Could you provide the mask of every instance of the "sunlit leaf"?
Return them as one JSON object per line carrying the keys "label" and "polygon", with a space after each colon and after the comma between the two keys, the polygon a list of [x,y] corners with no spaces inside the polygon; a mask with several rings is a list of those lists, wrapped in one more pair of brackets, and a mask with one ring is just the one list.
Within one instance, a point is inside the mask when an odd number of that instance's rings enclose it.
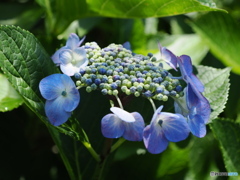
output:
{"label": "sunlit leaf", "polygon": [[228,98],[229,88],[230,85],[229,80],[230,68],[220,69],[204,66],[197,66],[198,76],[204,85],[205,87],[204,93],[205,97],[209,100],[212,111],[210,118],[209,123],[219,115],[223,110],[225,106],[226,102]]}
{"label": "sunlit leaf", "polygon": [[111,0],[100,0],[96,1],[92,0],[86,0],[90,8],[97,13],[102,16],[114,17],[127,18],[134,18],[139,17],[143,18],[150,17],[159,17],[168,16],[193,12],[200,11],[220,11],[215,6],[214,8],[214,3],[210,2],[206,3],[202,1],[192,0],[186,0],[182,1],[176,0],[168,1],[170,0],[156,0],[152,1],[140,0],[123,0],[119,1]]}
{"label": "sunlit leaf", "polygon": [[58,1],[56,0],[51,2],[52,7],[57,10],[55,12],[50,6],[50,1],[37,0],[39,3],[46,7],[48,14],[53,14],[55,21],[54,23],[55,25],[52,31],[57,35],[63,32],[69,25],[73,21],[81,18],[90,17],[102,16],[106,17],[123,18],[139,18],[158,17],[162,17],[201,11],[225,11],[215,7],[213,1],[206,2],[194,0],[183,0],[185,1],[174,0],[170,1],[166,0],[156,0],[152,1],[140,0],[123,0],[119,1],[111,0],[97,0],[99,1],[91,0],[64,0]]}
{"label": "sunlit leaf", "polygon": [[11,85],[8,81],[6,77],[4,75],[0,74],[0,110],[1,112],[10,111],[15,108],[16,108],[22,104],[23,102],[23,100]]}
{"label": "sunlit leaf", "polygon": [[228,66],[232,67],[232,71],[238,74],[240,74],[240,60],[239,56],[240,42],[239,30],[240,28],[239,23],[235,22],[231,17],[229,14],[214,12],[216,13],[210,13],[205,15],[200,18],[195,22],[192,25],[193,29],[200,35],[210,48],[213,54],[227,66]]}

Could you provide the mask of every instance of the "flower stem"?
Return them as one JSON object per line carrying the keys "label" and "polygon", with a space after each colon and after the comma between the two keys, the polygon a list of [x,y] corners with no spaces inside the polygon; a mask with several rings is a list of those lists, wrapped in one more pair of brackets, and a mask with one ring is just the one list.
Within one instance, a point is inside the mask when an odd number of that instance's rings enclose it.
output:
{"label": "flower stem", "polygon": [[111,148],[110,154],[111,153],[116,150],[119,146],[123,144],[126,140],[122,138],[120,138]]}
{"label": "flower stem", "polygon": [[117,95],[115,95],[116,98],[121,109],[124,109],[122,104],[121,101]]}
{"label": "flower stem", "polygon": [[81,176],[80,170],[80,166],[78,158],[78,154],[79,156],[77,149],[77,141],[74,141],[74,147],[75,151],[74,149],[76,162],[77,171],[77,175],[79,180],[82,179]]}
{"label": "flower stem", "polygon": [[91,144],[85,141],[81,141],[83,144],[87,149],[93,157],[97,162],[100,162],[101,160],[99,156],[96,152],[92,147]]}
{"label": "flower stem", "polygon": [[153,108],[154,112],[156,111],[156,107],[155,104],[151,98],[148,98],[148,99],[150,102]]}

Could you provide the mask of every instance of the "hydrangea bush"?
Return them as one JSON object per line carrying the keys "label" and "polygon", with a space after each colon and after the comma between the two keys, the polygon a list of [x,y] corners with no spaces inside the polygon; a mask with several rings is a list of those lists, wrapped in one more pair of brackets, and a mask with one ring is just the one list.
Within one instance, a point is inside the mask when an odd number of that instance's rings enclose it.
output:
{"label": "hydrangea bush", "polygon": [[[3,72],[12,85],[23,98],[26,105],[41,119],[43,123],[46,125],[57,146],[71,179],[89,178],[103,179],[107,173],[107,168],[116,153],[121,152],[121,148],[125,144],[138,147],[136,154],[147,154],[154,158],[161,156],[161,160],[167,168],[168,160],[164,160],[165,153],[175,157],[174,150],[173,155],[171,154],[174,148],[182,152],[187,151],[191,143],[188,142],[190,138],[205,139],[209,131],[208,124],[222,112],[228,96],[228,88],[229,88],[228,78],[230,70],[228,68],[221,70],[204,66],[193,67],[191,57],[186,54],[178,56],[160,44],[161,42],[155,42],[160,56],[152,53],[139,54],[133,51],[129,42],[121,44],[111,44],[106,47],[100,47],[97,42],[85,42],[85,37],[80,37],[74,33],[71,33],[64,45],[56,50],[50,58],[36,38],[30,33],[16,26],[0,26],[0,65]],[[180,148],[182,144],[190,144],[188,147]],[[219,78],[221,73],[224,77]]]}
{"label": "hydrangea bush", "polygon": [[[41,80],[39,86],[42,96],[47,100],[45,106],[45,111],[49,121],[53,125],[58,126],[66,122],[70,116],[72,111],[76,108],[80,100],[78,89],[85,88],[88,93],[95,91],[99,91],[110,100],[112,113],[108,114],[101,119],[101,130],[104,137],[109,138],[123,138],[130,141],[140,141],[144,140],[145,147],[151,153],[156,154],[160,153],[166,149],[169,142],[177,142],[187,138],[190,131],[197,137],[204,137],[206,134],[206,125],[209,120],[211,111],[209,101],[203,96],[204,86],[198,78],[193,73],[193,69],[190,57],[186,55],[178,57],[166,48],[159,45],[162,57],[160,61],[150,53],[146,56],[133,53],[129,47],[124,47],[123,45],[111,44],[107,47],[101,49],[96,42],[87,43],[81,46],[82,42],[76,34],[71,34],[68,39],[66,45],[58,50],[52,57],[53,62],[60,67],[63,74],[56,74],[50,75]],[[132,96],[137,99],[140,96],[147,98],[153,107],[154,113],[150,124],[145,127],[145,123],[140,111],[129,113],[123,109],[126,103],[124,99]],[[175,113],[167,112],[161,112],[164,106],[160,106],[157,110],[153,100],[167,102],[169,98],[174,98]],[[179,66],[181,77],[175,77],[168,71],[164,69],[162,63],[167,63],[176,70]],[[74,76],[73,80],[68,76]],[[114,99],[116,103],[111,103]]]}

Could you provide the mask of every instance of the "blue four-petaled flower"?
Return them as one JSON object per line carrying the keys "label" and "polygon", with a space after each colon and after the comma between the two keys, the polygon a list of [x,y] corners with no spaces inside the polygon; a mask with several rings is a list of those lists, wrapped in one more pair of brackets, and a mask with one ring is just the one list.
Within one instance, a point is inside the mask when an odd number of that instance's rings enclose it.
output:
{"label": "blue four-petaled flower", "polygon": [[203,95],[202,92],[204,91],[204,87],[200,80],[193,74],[193,70],[191,60],[189,56],[183,55],[178,58],[178,63],[182,76],[183,80],[187,83],[187,86],[185,90],[185,96],[181,98],[183,99],[177,100],[176,99],[175,108],[176,112],[178,113],[181,111],[184,116],[188,118],[187,119],[190,129],[193,134],[194,135],[198,137],[204,137],[206,134],[206,124],[210,118],[211,110],[209,102]]}
{"label": "blue four-petaled flower", "polygon": [[179,67],[181,74],[181,78],[188,84],[184,91],[184,97],[179,98],[175,98],[175,112],[181,114],[186,117],[188,123],[191,131],[195,136],[200,137],[204,137],[206,134],[206,124],[209,120],[211,112],[210,104],[208,100],[203,96],[204,86],[201,82],[193,73],[193,68],[190,56],[185,55],[179,56],[181,57],[176,57],[172,52],[163,47],[159,46],[161,53],[162,51],[163,60],[173,68],[176,70],[177,66]]}
{"label": "blue four-petaled flower", "polygon": [[53,74],[44,78],[40,81],[39,88],[42,95],[46,100],[45,108],[45,112],[51,124],[55,126],[58,126],[66,122],[71,115],[71,113],[78,105],[80,100],[80,96],[79,92],[74,83],[70,77],[64,74]]}
{"label": "blue four-petaled flower", "polygon": [[74,74],[79,73],[80,69],[86,66],[87,66],[88,62],[88,58],[87,58],[85,49],[83,47],[79,47],[83,41],[84,39],[83,37],[80,41],[79,37],[76,34],[72,33],[69,37],[67,41],[65,46],[56,51],[52,57],[53,62],[58,65],[60,65],[60,68],[63,73],[69,76],[73,76]]}
{"label": "blue four-petaled flower", "polygon": [[141,141],[143,137],[144,121],[142,117],[138,112],[134,112],[130,113],[120,108],[116,107],[111,107],[110,109],[113,113],[108,114],[103,117],[101,121],[101,130],[104,137],[111,138],[117,138],[122,137],[127,140],[132,141]]}
{"label": "blue four-petaled flower", "polygon": [[161,112],[163,106],[160,106],[155,112],[152,118],[150,125],[146,126],[144,130],[143,138],[145,146],[149,152],[153,154],[157,154],[160,153],[166,149],[169,143],[169,141],[173,142],[177,142],[183,140],[187,138],[189,134],[189,127],[187,123],[185,118],[180,114],[176,114],[164,112]]}

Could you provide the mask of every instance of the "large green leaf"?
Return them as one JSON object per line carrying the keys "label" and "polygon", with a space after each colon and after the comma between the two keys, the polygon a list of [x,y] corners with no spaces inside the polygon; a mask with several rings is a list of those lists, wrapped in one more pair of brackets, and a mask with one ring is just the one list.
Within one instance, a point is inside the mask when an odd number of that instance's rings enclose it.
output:
{"label": "large green leaf", "polygon": [[168,150],[164,151],[161,157],[157,172],[157,178],[163,177],[167,175],[174,174],[180,171],[185,168],[187,168],[189,161],[189,148],[182,148],[184,149],[179,148],[174,144],[170,144]]}
{"label": "large green leaf", "polygon": [[220,69],[204,66],[197,66],[198,76],[204,85],[205,87],[204,93],[203,93],[210,103],[212,111],[209,122],[210,122],[218,116],[223,110],[225,106],[226,102],[228,98],[228,93],[230,84],[229,81],[230,68]]}
{"label": "large green leaf", "polygon": [[55,68],[50,58],[45,51],[36,38],[30,33],[18,27],[12,26],[0,26],[0,65],[2,70],[12,85],[23,98],[25,102],[29,107],[31,109],[40,116],[42,120],[46,120],[44,110],[44,104],[39,91],[38,85],[41,79],[45,77],[50,74],[56,73],[57,71],[56,66]]}
{"label": "large green leaf", "polygon": [[114,17],[123,18],[134,18],[159,17],[168,16],[193,12],[200,11],[219,11],[220,9],[215,8],[213,2],[207,3],[203,3],[202,1],[192,0],[186,0],[182,1],[176,0],[155,0],[151,1],[141,0],[118,0],[120,1],[112,0],[97,0],[99,1],[91,0],[86,0],[90,8],[97,13],[102,16]]}
{"label": "large green leaf", "polygon": [[97,0],[99,1],[91,0],[54,0],[50,2],[49,0],[35,0],[46,9],[48,25],[52,32],[57,35],[63,32],[68,26],[72,21],[82,18],[89,17],[94,17],[99,16],[119,18],[136,18],[159,17],[170,16],[179,14],[183,14],[192,12],[205,11],[224,11],[216,7],[212,0],[207,3],[201,0],[186,0],[182,1],[176,0],[168,1],[170,0],[156,0],[152,1],[140,0]]}
{"label": "large green leaf", "polygon": [[219,172],[219,169],[217,168],[217,164],[216,160],[221,160],[221,153],[219,149],[218,151],[218,146],[217,142],[210,131],[208,134],[203,138],[198,138],[194,136],[192,136],[189,149],[190,149],[189,158],[190,158],[189,165],[189,170],[188,177],[189,179],[200,180],[212,180],[213,178],[208,173],[212,171]]}
{"label": "large green leaf", "polygon": [[216,13],[209,13],[203,16],[193,23],[192,24],[193,29],[200,35],[210,48],[213,54],[227,66],[233,67],[232,68],[233,72],[240,74],[240,62],[239,55],[240,43],[240,39],[239,32],[240,26],[237,22],[233,20],[229,14],[214,12]]}
{"label": "large green leaf", "polygon": [[229,173],[230,172],[238,172],[239,174],[240,166],[240,124],[233,121],[228,120],[224,119],[217,119],[213,121],[210,126],[212,129],[221,146],[221,149],[223,154],[225,165]]}
{"label": "large green leaf", "polygon": [[10,111],[13,109],[18,107],[19,106],[23,103],[23,100],[11,85],[8,81],[6,77],[2,74],[0,74],[0,110],[1,112]]}
{"label": "large green leaf", "polygon": [[[75,156],[76,148],[75,142],[72,142],[72,139],[69,137],[59,133],[57,129],[49,124],[45,115],[44,108],[44,103],[43,99],[40,94],[39,87],[39,83],[41,79],[51,74],[58,72],[56,67],[53,63],[49,56],[35,37],[29,32],[18,27],[12,26],[0,26],[0,66],[2,70],[12,85],[23,98],[24,101],[31,110],[36,113],[39,118],[46,124],[54,140],[57,145],[63,160],[70,175],[71,179],[76,180],[80,178],[78,166],[75,161],[76,160]],[[68,133],[62,128],[58,126],[58,129],[66,133]],[[71,150],[68,149],[72,149],[71,153],[67,153]]]}

